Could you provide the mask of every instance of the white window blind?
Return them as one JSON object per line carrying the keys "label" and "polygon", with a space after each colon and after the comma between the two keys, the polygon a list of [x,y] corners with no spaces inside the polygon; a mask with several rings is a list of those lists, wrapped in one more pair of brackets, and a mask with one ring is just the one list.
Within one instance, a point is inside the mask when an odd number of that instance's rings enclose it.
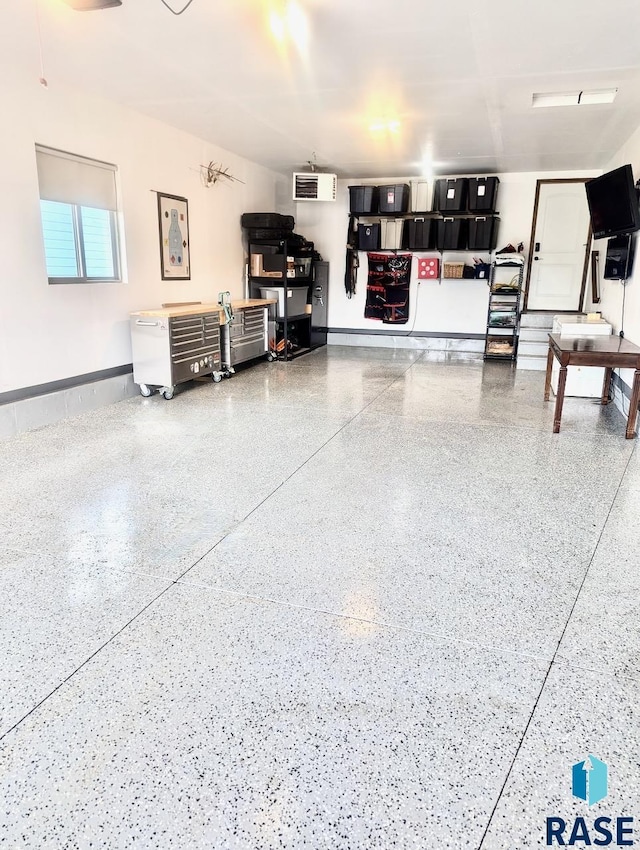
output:
{"label": "white window blind", "polygon": [[84,283],[120,280],[120,257],[117,220],[118,204],[115,165],[36,145],[36,154],[46,266],[49,283]]}
{"label": "white window blind", "polygon": [[116,174],[116,166],[95,160],[82,158],[63,152],[37,145],[36,152],[38,175],[41,199],[112,211],[117,211]]}

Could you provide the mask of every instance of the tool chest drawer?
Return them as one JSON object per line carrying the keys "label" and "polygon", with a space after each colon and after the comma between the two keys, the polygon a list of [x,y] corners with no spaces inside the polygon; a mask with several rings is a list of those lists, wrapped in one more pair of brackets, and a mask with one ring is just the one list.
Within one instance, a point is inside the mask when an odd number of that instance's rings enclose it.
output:
{"label": "tool chest drawer", "polygon": [[174,383],[189,379],[202,372],[209,372],[220,367],[221,362],[220,345],[220,327],[218,314],[204,314],[200,316],[191,316],[169,319],[170,352]]}

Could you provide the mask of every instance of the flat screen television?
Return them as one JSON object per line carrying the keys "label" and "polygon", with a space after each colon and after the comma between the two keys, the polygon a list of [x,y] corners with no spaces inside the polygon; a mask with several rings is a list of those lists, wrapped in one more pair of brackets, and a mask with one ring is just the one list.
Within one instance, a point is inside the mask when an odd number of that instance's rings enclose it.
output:
{"label": "flat screen television", "polygon": [[589,181],[585,185],[594,239],[634,232],[640,229],[640,208],[631,165],[627,164]]}

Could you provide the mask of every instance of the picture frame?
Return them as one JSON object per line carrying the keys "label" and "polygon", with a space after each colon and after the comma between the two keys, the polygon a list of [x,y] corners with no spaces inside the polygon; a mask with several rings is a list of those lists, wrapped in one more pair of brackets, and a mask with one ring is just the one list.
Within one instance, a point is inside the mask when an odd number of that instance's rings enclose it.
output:
{"label": "picture frame", "polygon": [[161,269],[162,280],[191,280],[189,235],[188,200],[183,197],[157,192]]}

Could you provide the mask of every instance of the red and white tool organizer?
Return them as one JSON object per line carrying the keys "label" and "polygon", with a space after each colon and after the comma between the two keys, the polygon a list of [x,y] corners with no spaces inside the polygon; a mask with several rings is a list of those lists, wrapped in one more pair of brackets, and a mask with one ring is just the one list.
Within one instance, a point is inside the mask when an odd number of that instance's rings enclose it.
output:
{"label": "red and white tool organizer", "polygon": [[435,279],[439,278],[439,258],[418,258],[418,279]]}

